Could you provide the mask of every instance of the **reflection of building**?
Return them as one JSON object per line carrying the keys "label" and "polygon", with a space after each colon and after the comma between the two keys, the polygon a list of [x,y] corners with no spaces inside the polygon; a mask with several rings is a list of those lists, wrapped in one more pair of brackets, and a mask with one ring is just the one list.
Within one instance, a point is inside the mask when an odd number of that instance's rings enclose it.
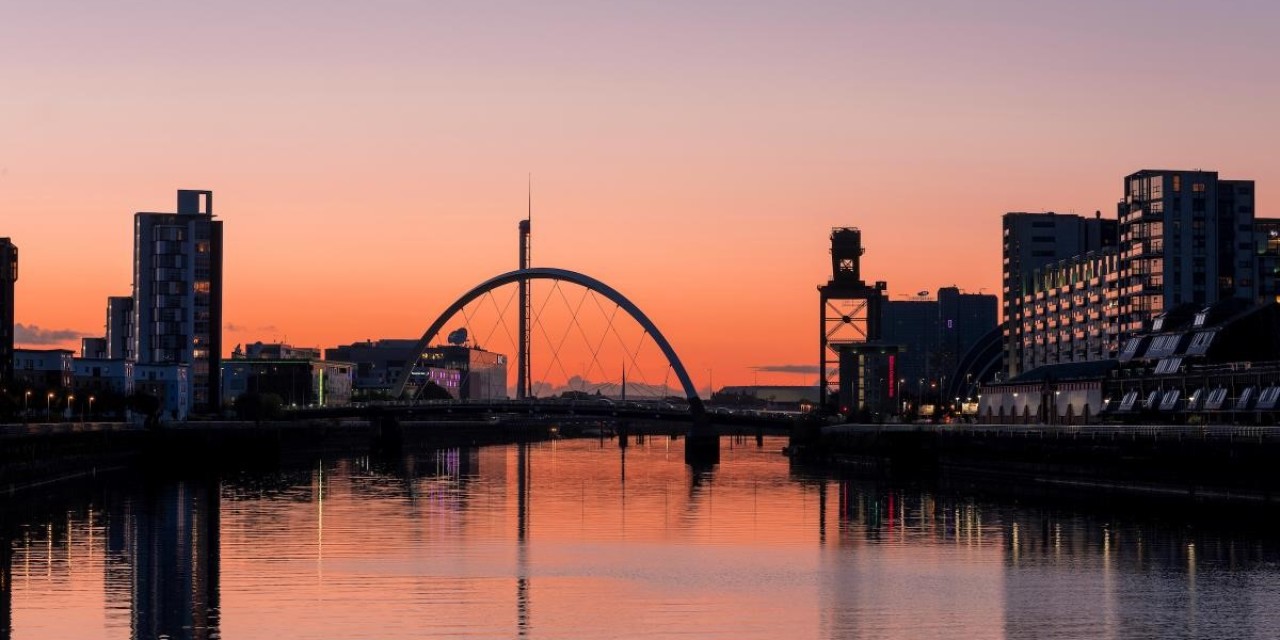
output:
{"label": "reflection of building", "polygon": [[211,191],[179,190],[176,213],[136,213],[135,218],[134,277],[133,342],[133,354],[140,365],[181,364],[189,365],[191,400],[196,411],[213,412],[219,409],[221,348],[223,235],[222,222],[213,219]]}
{"label": "reflection of building", "polygon": [[12,379],[14,340],[14,327],[15,285],[18,275],[18,249],[8,237],[0,238],[0,385],[7,386]]}
{"label": "reflection of building", "polygon": [[64,349],[14,349],[14,368],[13,379],[18,386],[28,389],[45,390],[70,388],[72,383],[73,361],[74,352]]}
{"label": "reflection of building", "polygon": [[[123,502],[108,516],[107,539],[108,557],[128,560],[125,567],[109,565],[106,570],[108,591],[127,592],[132,605],[131,626],[136,638],[188,638],[199,640],[219,637],[218,617],[220,582],[220,502],[219,487],[216,481],[187,481],[144,487],[141,499]],[[113,581],[128,581],[123,584],[112,584]]]}

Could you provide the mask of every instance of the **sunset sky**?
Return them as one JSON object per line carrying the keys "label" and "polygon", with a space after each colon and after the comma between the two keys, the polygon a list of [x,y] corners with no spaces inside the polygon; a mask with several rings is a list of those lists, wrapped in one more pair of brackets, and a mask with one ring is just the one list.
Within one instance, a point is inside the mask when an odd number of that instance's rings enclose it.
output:
{"label": "sunset sky", "polygon": [[755,366],[816,364],[817,286],[829,276],[828,235],[833,225],[863,229],[866,278],[888,281],[893,296],[955,284],[969,291],[999,292],[999,215],[1011,209],[1113,214],[1123,175],[1141,168],[1200,168],[1258,182],[1258,216],[1280,216],[1269,195],[1279,182],[1280,4],[1268,0],[1029,3],[1021,0],[820,2],[338,2],[329,0],[99,3],[7,0],[0,18],[0,236],[11,237],[22,251],[16,321],[70,348],[69,335],[102,333],[106,296],[130,293],[133,212],[174,210],[176,189],[210,189],[226,232],[224,345],[272,339],[325,347],[371,337],[417,337],[443,308],[474,283],[516,267],[516,223],[525,212],[527,173],[534,181],[534,264],[579,270],[613,285],[649,312],[699,379],[713,368],[716,384],[812,382],[812,376],[752,373]]}

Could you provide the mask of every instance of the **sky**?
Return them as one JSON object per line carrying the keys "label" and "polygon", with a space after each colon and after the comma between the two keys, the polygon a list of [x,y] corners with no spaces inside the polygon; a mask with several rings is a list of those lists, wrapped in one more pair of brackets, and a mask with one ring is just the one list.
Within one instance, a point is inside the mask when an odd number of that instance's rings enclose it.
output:
{"label": "sky", "polygon": [[273,340],[325,347],[368,338],[418,336],[449,303],[481,280],[516,267],[516,223],[526,210],[526,180],[533,174],[534,264],[585,272],[613,286],[646,310],[700,384],[802,384],[814,378],[754,368],[817,364],[817,285],[829,278],[828,235],[836,225],[863,229],[865,278],[888,281],[892,298],[951,285],[973,292],[999,293],[1001,213],[1037,210],[1113,215],[1124,175],[1143,168],[1199,168],[1258,182],[1258,215],[1280,216],[1269,195],[1280,179],[1280,131],[1274,120],[1280,101],[1280,4],[1263,1],[1024,2],[1011,0],[935,1],[472,2],[368,1],[81,2],[0,0],[0,236],[12,237],[22,253],[15,314],[28,344],[76,346],[75,336],[102,334],[106,296],[130,293],[133,212],[174,210],[176,189],[213,189],[215,214],[226,224],[224,345]]}

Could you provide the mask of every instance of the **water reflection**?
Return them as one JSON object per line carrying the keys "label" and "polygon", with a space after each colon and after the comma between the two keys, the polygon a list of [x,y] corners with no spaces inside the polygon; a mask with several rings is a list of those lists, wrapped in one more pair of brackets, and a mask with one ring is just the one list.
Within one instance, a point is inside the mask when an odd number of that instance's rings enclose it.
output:
{"label": "water reflection", "polygon": [[880,638],[1268,637],[1280,623],[1280,556],[1271,525],[1092,501],[1068,503],[998,498],[980,488],[850,477],[791,468],[775,451],[782,445],[726,447],[715,470],[690,471],[677,440],[633,437],[628,442],[583,440],[414,452],[314,461],[307,467],[197,479],[116,478],[0,509],[0,626],[6,638],[423,637],[666,637],[670,636]]}
{"label": "water reflection", "polygon": [[[45,637],[218,638],[219,580],[219,492],[217,480],[130,480],[110,490],[90,486],[75,497],[63,494],[11,500],[4,505],[0,541],[0,637]],[[86,599],[102,603],[99,611],[87,610],[83,605]]]}

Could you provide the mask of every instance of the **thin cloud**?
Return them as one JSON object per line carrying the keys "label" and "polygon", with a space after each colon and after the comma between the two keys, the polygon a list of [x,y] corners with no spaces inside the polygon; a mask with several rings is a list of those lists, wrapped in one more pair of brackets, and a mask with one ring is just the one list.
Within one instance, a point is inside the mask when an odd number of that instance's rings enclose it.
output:
{"label": "thin cloud", "polygon": [[278,333],[278,329],[275,325],[270,325],[254,327],[233,323],[229,323],[225,324],[225,331],[232,333],[248,333],[252,332],[263,333]]}
{"label": "thin cloud", "polygon": [[88,335],[87,333],[68,329],[44,329],[36,325],[27,325],[17,322],[14,326],[14,343],[34,345],[55,345],[79,339]]}
{"label": "thin cloud", "polygon": [[803,374],[810,375],[819,373],[819,367],[814,365],[790,364],[782,365],[764,365],[753,367],[753,370],[760,372],[773,373],[798,374]]}

